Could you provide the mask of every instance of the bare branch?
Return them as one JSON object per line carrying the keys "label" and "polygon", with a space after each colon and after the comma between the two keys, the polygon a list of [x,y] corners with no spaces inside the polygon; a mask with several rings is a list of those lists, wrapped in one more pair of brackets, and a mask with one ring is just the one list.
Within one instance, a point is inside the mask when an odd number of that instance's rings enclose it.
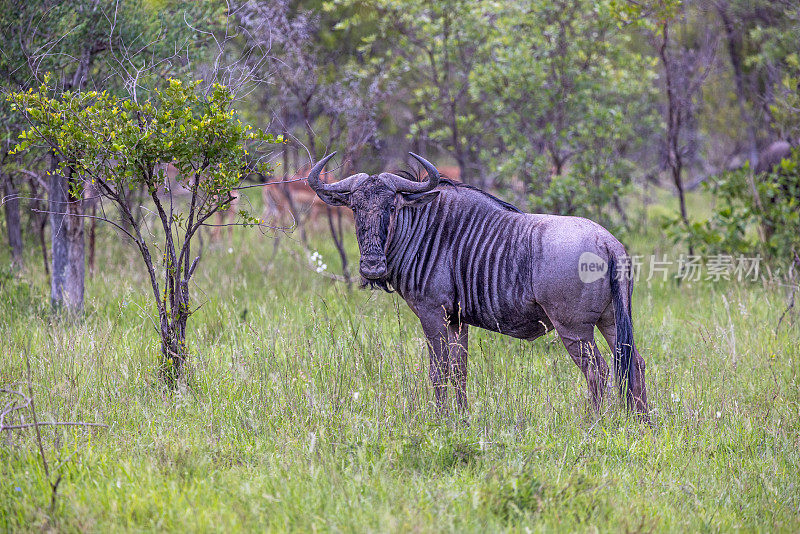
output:
{"label": "bare branch", "polygon": [[32,212],[54,215],[74,216],[75,217],[100,220],[108,223],[124,233],[134,241],[137,242],[137,238],[120,225],[104,216],[96,216],[85,214],[70,213],[36,209],[37,208],[32,208]]}
{"label": "bare branch", "polygon": [[95,427],[101,427],[108,428],[108,425],[100,423],[82,422],[59,422],[37,421],[39,422],[14,425],[9,425],[3,426],[0,430],[7,430],[31,428],[37,426],[41,427],[44,426],[72,426]]}

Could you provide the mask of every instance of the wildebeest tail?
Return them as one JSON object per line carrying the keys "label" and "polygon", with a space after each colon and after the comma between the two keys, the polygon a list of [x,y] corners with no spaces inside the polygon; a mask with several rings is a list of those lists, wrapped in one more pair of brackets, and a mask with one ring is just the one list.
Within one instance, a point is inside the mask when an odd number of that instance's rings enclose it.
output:
{"label": "wildebeest tail", "polygon": [[620,395],[624,395],[629,403],[632,398],[634,376],[632,372],[631,364],[633,360],[634,346],[632,319],[630,306],[631,296],[630,291],[624,296],[620,287],[620,278],[630,279],[630,273],[617,273],[616,260],[614,256],[610,254],[609,263],[610,291],[615,312],[616,334],[616,340],[614,349],[614,363],[615,373]]}

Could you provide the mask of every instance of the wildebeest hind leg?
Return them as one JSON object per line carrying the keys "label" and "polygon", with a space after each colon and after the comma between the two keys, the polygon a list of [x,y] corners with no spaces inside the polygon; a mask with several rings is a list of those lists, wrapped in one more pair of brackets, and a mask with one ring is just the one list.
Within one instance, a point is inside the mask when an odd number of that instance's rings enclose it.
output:
{"label": "wildebeest hind leg", "polygon": [[603,396],[608,379],[609,369],[594,340],[594,325],[583,325],[567,326],[554,322],[555,327],[562,340],[566,349],[575,363],[583,373],[586,378],[589,395],[594,409],[599,412],[601,407]]}
{"label": "wildebeest hind leg", "polygon": [[[634,346],[633,357],[633,363],[631,371],[634,375],[634,386],[631,392],[631,398],[633,402],[632,408],[636,409],[642,416],[645,421],[649,422],[649,404],[648,406],[645,378],[645,361]],[[603,314],[597,325],[601,333],[607,341],[613,357],[616,349],[616,327],[613,307],[611,305]]]}
{"label": "wildebeest hind leg", "polygon": [[609,305],[600,318],[597,324],[598,329],[609,346],[611,358],[613,358],[615,349],[616,339],[616,328],[613,305]]}

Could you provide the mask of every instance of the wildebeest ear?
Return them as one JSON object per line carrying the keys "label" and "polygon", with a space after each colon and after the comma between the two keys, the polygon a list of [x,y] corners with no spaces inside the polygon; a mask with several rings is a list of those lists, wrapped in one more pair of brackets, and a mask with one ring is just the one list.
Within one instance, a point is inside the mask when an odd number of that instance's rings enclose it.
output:
{"label": "wildebeest ear", "polygon": [[401,194],[403,206],[416,207],[421,207],[431,202],[439,195],[440,191],[431,191],[429,192],[419,193]]}
{"label": "wildebeest ear", "polygon": [[334,192],[317,192],[317,196],[325,203],[333,206],[344,206],[348,205],[347,198],[348,195],[346,194]]}

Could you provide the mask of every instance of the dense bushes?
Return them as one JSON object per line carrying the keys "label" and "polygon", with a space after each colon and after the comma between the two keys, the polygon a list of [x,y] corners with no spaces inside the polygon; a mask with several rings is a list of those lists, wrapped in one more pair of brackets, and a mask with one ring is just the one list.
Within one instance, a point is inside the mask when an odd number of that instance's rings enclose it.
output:
{"label": "dense bushes", "polygon": [[752,193],[750,182],[752,172],[748,165],[741,169],[724,173],[715,179],[703,185],[716,201],[711,214],[707,219],[694,221],[688,229],[675,218],[666,218],[664,226],[667,232],[675,241],[689,243],[700,252],[715,253],[742,253],[759,254],[774,260],[792,260],[800,250],[800,149],[794,149],[790,159],[785,159],[771,172],[754,175],[756,195]]}

